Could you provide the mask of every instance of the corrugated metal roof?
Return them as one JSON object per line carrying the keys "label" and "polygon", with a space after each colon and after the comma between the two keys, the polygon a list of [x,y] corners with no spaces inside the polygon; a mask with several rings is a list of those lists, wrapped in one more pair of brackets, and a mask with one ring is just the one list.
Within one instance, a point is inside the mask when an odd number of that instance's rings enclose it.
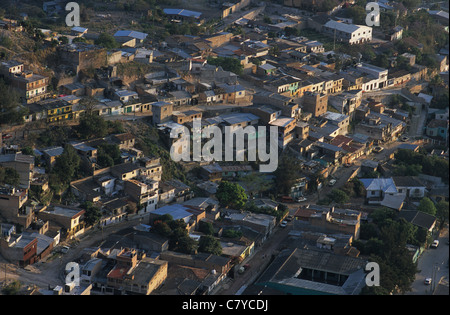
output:
{"label": "corrugated metal roof", "polygon": [[140,40],[144,40],[148,35],[148,34],[136,31],[130,30],[120,30],[122,31],[117,31],[114,35],[114,37],[130,37],[135,38]]}

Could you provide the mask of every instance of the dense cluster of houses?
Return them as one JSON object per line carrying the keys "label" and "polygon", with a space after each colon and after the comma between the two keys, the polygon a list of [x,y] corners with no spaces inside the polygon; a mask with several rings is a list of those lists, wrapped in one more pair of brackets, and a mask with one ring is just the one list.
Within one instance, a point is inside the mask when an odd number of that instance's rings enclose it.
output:
{"label": "dense cluster of houses", "polygon": [[[89,109],[94,115],[105,116],[139,115],[151,117],[152,124],[169,146],[177,139],[170,137],[172,130],[184,126],[191,130],[195,120],[201,120],[202,127],[213,126],[235,130],[249,126],[277,127],[277,146],[297,156],[305,174],[292,188],[290,197],[295,198],[305,193],[313,174],[319,174],[326,178],[337,166],[348,165],[370,153],[380,144],[399,139],[405,132],[410,119],[408,112],[390,107],[378,100],[364,97],[365,93],[402,86],[402,95],[411,106],[428,106],[428,95],[415,95],[406,89],[407,84],[425,79],[428,68],[415,64],[414,55],[408,54],[411,72],[395,72],[359,61],[345,69],[335,70],[334,52],[326,51],[322,43],[304,37],[284,36],[268,39],[267,32],[280,33],[286,26],[298,29],[309,27],[349,45],[372,42],[372,28],[338,20],[321,21],[313,16],[302,18],[288,14],[272,17],[272,23],[263,22],[252,12],[234,21],[233,26],[249,26],[253,30],[242,36],[224,30],[207,36],[171,35],[157,47],[145,45],[149,34],[131,30],[119,30],[113,35],[122,48],[111,50],[78,41],[58,45],[57,52],[62,68],[76,75],[60,79],[57,93],[49,90],[51,78],[27,70],[27,65],[16,60],[0,62],[0,72],[20,94],[26,112],[24,122],[42,121],[49,123],[77,120]],[[134,227],[125,235],[112,235],[98,247],[85,249],[82,256],[82,283],[85,290],[105,294],[129,293],[134,294],[210,294],[225,277],[237,271],[240,264],[271,236],[277,223],[275,216],[221,209],[214,197],[220,180],[240,178],[255,171],[250,164],[229,165],[216,162],[200,164],[197,187],[206,197],[195,197],[190,186],[178,180],[162,180],[163,168],[160,156],[146,156],[135,147],[135,135],[124,133],[87,141],[69,142],[91,175],[70,183],[70,192],[78,201],[77,207],[49,203],[41,204],[30,198],[30,192],[44,196],[49,193],[48,175],[40,165],[44,164],[50,169],[65,150],[62,146],[35,148],[33,156],[23,154],[14,145],[5,147],[0,157],[0,166],[15,168],[19,175],[19,186],[0,186],[0,217],[5,220],[1,224],[0,254],[22,266],[32,264],[46,257],[62,241],[80,236],[86,231],[84,202],[89,202],[99,207],[103,213],[98,226],[105,226],[139,216],[149,221]],[[264,274],[261,281],[280,283],[273,270],[289,273],[287,261],[303,268],[302,276],[291,274],[289,286],[298,290],[308,290],[336,294],[357,294],[364,282],[363,261],[351,243],[359,237],[360,225],[365,216],[363,212],[310,205],[299,209],[295,214],[293,239],[297,245],[284,251],[275,260],[275,266]],[[164,214],[185,222],[191,238],[200,239],[199,228],[202,222],[212,223],[222,245],[222,256],[202,253],[186,254],[168,251],[168,239],[151,231],[152,224]],[[368,203],[400,210],[406,198],[418,198],[443,186],[425,186],[422,180],[412,177],[362,178]],[[427,136],[448,142],[448,109],[432,111],[425,132]],[[98,149],[106,143],[119,146],[121,163],[105,168],[98,166]],[[165,9],[164,13],[176,24],[186,20],[202,23],[201,13],[182,9]],[[207,62],[209,58],[233,58],[242,68],[242,73],[238,74]],[[222,5],[222,19],[250,5],[250,0],[242,0]],[[132,63],[148,67],[145,75],[133,79],[119,71]],[[255,206],[276,208],[278,204],[270,200],[255,200]],[[70,30],[75,37],[87,36],[89,29],[77,27]],[[221,237],[227,229],[241,231],[240,238]],[[58,10],[61,1],[46,2],[45,11]],[[375,171],[379,164],[368,160],[360,167]],[[402,37],[398,28],[389,34],[392,41]],[[441,56],[441,66],[448,69],[448,53]],[[96,74],[86,79],[85,71],[93,69]],[[68,288],[57,287],[54,294],[59,294]],[[314,287],[309,286],[311,278],[316,280]],[[297,1],[286,1],[293,7]],[[320,262],[332,260],[334,264]]]}

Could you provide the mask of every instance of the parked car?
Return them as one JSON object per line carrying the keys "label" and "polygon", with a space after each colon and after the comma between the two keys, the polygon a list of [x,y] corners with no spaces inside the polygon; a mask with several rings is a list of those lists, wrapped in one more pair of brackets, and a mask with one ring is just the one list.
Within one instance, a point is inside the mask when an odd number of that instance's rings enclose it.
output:
{"label": "parked car", "polygon": [[439,240],[434,240],[432,244],[431,245],[432,248],[437,248],[439,245]]}
{"label": "parked car", "polygon": [[66,246],[64,246],[61,248],[61,252],[65,254],[66,253],[69,251],[70,247]]}
{"label": "parked car", "polygon": [[12,138],[12,135],[11,134],[3,134],[2,137],[3,141],[4,140]]}
{"label": "parked car", "polygon": [[424,282],[426,285],[430,285],[432,282],[432,278],[426,278],[424,281]]}
{"label": "parked car", "polygon": [[286,227],[288,222],[285,220],[284,220],[280,223],[280,227],[284,227],[282,228]]}
{"label": "parked car", "polygon": [[336,184],[337,180],[335,179],[331,179],[328,184],[330,186],[334,186]]}
{"label": "parked car", "polygon": [[404,136],[402,137],[401,138],[402,143],[403,142],[406,142],[410,139],[408,137]]}
{"label": "parked car", "polygon": [[307,201],[307,198],[303,197],[300,197],[296,198],[297,203],[298,202],[302,202]]}

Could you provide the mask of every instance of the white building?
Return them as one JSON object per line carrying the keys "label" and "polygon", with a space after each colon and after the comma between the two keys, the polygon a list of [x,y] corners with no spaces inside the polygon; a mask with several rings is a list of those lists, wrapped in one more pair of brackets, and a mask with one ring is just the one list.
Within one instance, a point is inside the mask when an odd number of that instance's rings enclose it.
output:
{"label": "white building", "polygon": [[370,42],[372,39],[372,28],[367,26],[350,24],[349,24],[348,24],[331,20],[324,24],[322,28],[323,32],[331,36],[336,38],[336,41],[341,42],[352,44],[357,44],[366,42]]}
{"label": "white building", "polygon": [[364,63],[358,63],[356,70],[362,74],[368,74],[368,78],[367,82],[364,82],[362,90],[366,92],[366,91],[370,91],[374,90],[381,89],[387,86],[388,76],[388,69],[381,68],[370,64]]}

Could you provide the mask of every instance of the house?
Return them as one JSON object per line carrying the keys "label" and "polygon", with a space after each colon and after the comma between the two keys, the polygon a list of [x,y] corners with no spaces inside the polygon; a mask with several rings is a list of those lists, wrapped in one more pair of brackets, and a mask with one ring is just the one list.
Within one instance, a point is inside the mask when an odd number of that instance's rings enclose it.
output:
{"label": "house", "polygon": [[246,91],[245,87],[239,84],[232,85],[224,83],[222,84],[218,84],[216,89],[214,91],[216,95],[216,101],[218,101],[222,103],[228,103],[235,104],[244,101],[246,96],[247,91]]}
{"label": "house", "polygon": [[48,94],[47,88],[50,84],[49,77],[33,73],[32,71],[24,71],[19,74],[16,74],[10,77],[11,81],[11,86],[15,88],[19,93],[21,98],[25,100],[27,104],[33,103],[45,98]]}
{"label": "house", "polygon": [[19,175],[19,181],[18,188],[26,188],[26,189],[30,188],[30,183],[32,180],[34,170],[35,162],[35,157],[32,155],[25,155],[20,152],[8,153],[4,152],[7,154],[0,154],[0,166],[4,167],[8,167],[14,169]]}
{"label": "house", "polygon": [[28,189],[18,189],[14,187],[8,186],[0,186],[0,215],[4,218],[10,222],[22,225],[26,228],[31,224],[34,218],[34,212],[27,209],[26,205],[28,198]]}
{"label": "house", "polygon": [[398,193],[410,198],[419,199],[425,197],[427,190],[425,185],[421,181],[418,177],[410,176],[393,176],[392,178],[397,188]]}
{"label": "house", "polygon": [[[362,134],[368,136],[374,140],[386,141],[390,139],[395,139],[399,137],[403,132],[406,127],[406,122],[396,119],[384,114],[380,114],[375,112],[371,112],[373,113],[366,114],[362,121],[355,126],[354,133]],[[359,112],[363,112],[363,109],[359,108],[355,114],[358,115]]]}
{"label": "house", "polygon": [[124,163],[116,165],[115,165],[111,167],[111,174],[119,179],[123,181],[133,179],[137,177],[140,173],[140,167],[138,164],[132,163]]}
{"label": "house", "polygon": [[439,138],[446,141],[448,138],[449,125],[449,121],[448,120],[444,120],[432,119],[428,124],[426,127],[426,131],[425,132],[427,136],[435,138]]}
{"label": "house", "polygon": [[394,41],[402,39],[404,28],[400,26],[396,26],[390,30],[385,36],[385,39],[390,41]]}
{"label": "house", "polygon": [[143,44],[144,41],[148,35],[148,34],[136,31],[130,30],[122,30],[118,31],[113,35],[117,42],[124,44],[128,43],[131,41],[135,44],[127,44],[127,46],[135,47],[135,46]]}
{"label": "house", "polygon": [[167,205],[157,209],[150,211],[150,217],[149,215],[150,224],[153,224],[154,220],[158,219],[160,216],[168,214],[172,216],[173,220],[183,220],[187,225],[187,230],[189,231],[197,226],[199,221],[205,218],[205,211],[197,208],[186,205],[178,204],[174,204],[172,205]]}
{"label": "house", "polygon": [[196,22],[197,24],[201,23],[201,17],[202,13],[200,12],[183,9],[179,9],[165,8],[167,9],[163,9],[164,14],[166,14],[168,18],[175,22]]}
{"label": "house", "polygon": [[[388,76],[388,69],[381,68],[367,63],[358,63],[355,70],[361,74],[362,76],[367,77],[365,82],[363,81],[362,91],[370,91],[384,88],[387,86]],[[368,80],[372,78],[374,80]]]}
{"label": "house", "polygon": [[11,76],[13,75],[22,73],[24,70],[24,64],[20,62],[13,60],[9,60],[11,61],[2,61],[0,64],[0,74],[7,76]]}
{"label": "house", "polygon": [[116,100],[120,100],[123,104],[127,104],[134,101],[135,99],[136,101],[139,97],[137,92],[128,90],[120,90],[114,92],[114,97]]}
{"label": "house", "polygon": [[119,149],[129,149],[134,147],[136,138],[133,134],[129,133],[123,133],[121,134],[117,134],[112,136],[112,140],[119,145]]}
{"label": "house", "polygon": [[269,123],[270,126],[273,126],[277,127],[278,131],[278,143],[281,148],[285,148],[294,138],[294,130],[297,124],[297,120],[295,118],[280,116],[274,120]]}
{"label": "house", "polygon": [[327,112],[328,100],[328,95],[326,94],[314,92],[305,92],[302,98],[301,98],[303,110],[307,112],[312,113],[314,117],[317,117],[322,115],[326,113]]}
{"label": "house", "polygon": [[372,40],[372,28],[367,26],[360,25],[348,24],[332,20],[330,20],[323,25],[322,32],[334,38],[338,41],[350,44],[350,45],[373,41]]}
{"label": "house", "polygon": [[153,124],[156,125],[164,123],[169,121],[172,119],[173,109],[173,105],[171,102],[159,101],[151,103],[153,116]]}
{"label": "house", "polygon": [[215,163],[213,163],[213,164],[201,166],[200,172],[200,176],[205,180],[213,182],[217,182],[222,180],[222,176],[223,172],[222,168],[219,164]]}
{"label": "house", "polygon": [[87,28],[76,26],[71,29],[72,34],[77,37],[82,37],[87,33],[88,29],[89,28]]}
{"label": "house", "polygon": [[115,265],[108,273],[106,276],[107,280],[107,287],[114,290],[124,291],[128,294],[141,295],[149,295],[163,283],[167,277],[168,262],[163,260],[157,260],[145,257],[145,255],[138,257],[138,253],[136,249],[125,248],[114,256]]}
{"label": "house", "polygon": [[437,220],[435,216],[429,214],[421,211],[415,210],[403,210],[398,213],[399,217],[403,218],[408,222],[416,226],[424,229],[430,233],[431,233],[436,226],[436,224]]}
{"label": "house", "polygon": [[53,147],[47,148],[42,150],[43,156],[44,159],[47,165],[50,169],[54,164],[55,162],[57,157],[58,157],[64,152],[64,148],[60,146],[55,146],[57,147]]}
{"label": "house", "polygon": [[388,74],[388,85],[391,86],[400,86],[404,84],[405,84],[411,80],[411,74],[409,71],[403,70],[399,70]]}
{"label": "house", "polygon": [[43,208],[37,213],[37,217],[45,221],[49,221],[62,230],[62,236],[68,239],[71,239],[83,233],[85,225],[83,220],[84,218],[85,210],[78,208],[60,205],[54,205],[47,208]]}
{"label": "house", "polygon": [[278,203],[275,202],[269,199],[257,199],[253,201],[254,205],[259,208],[271,208],[275,210],[279,209],[278,208]]}
{"label": "house", "polygon": [[358,239],[360,234],[361,212],[347,209],[339,209],[332,207],[332,208],[320,206],[309,205],[305,207],[303,206],[298,209],[294,215],[294,218],[300,218],[294,221],[294,229],[305,231],[313,231],[325,233],[336,233],[349,235],[354,239]]}
{"label": "house", "polygon": [[346,135],[348,132],[348,130],[350,122],[350,118],[348,115],[331,112],[327,111],[322,115],[320,116],[327,120],[330,124],[336,125],[339,129],[339,134],[342,135]]}
{"label": "house", "polygon": [[362,97],[362,90],[353,90],[351,91],[346,91],[342,93],[336,95],[332,95],[328,97],[329,104],[340,113],[353,117],[356,109],[361,105]]}
{"label": "house", "polygon": [[233,211],[229,211],[229,213],[223,218],[226,220],[230,220],[233,224],[240,225],[250,228],[258,232],[261,236],[262,243],[272,234],[277,219],[273,216],[264,214],[247,212],[242,213]]}
{"label": "house", "polygon": [[265,82],[264,87],[265,89],[274,93],[276,93],[284,95],[289,97],[295,95],[298,89],[300,80],[288,75],[285,75],[281,76],[277,76],[272,79]]}
{"label": "house", "polygon": [[10,261],[17,263],[21,267],[25,267],[34,263],[38,260],[37,255],[37,238],[33,236],[20,234],[13,234],[5,238],[0,238],[0,254],[4,257]]}
{"label": "house", "polygon": [[107,53],[106,49],[102,47],[81,42],[71,43],[73,44],[59,45],[57,48],[57,56],[61,59],[61,63],[67,66],[77,74],[82,70],[94,68],[95,69],[100,68],[107,65]]}
{"label": "house", "polygon": [[363,184],[366,191],[366,200],[368,204],[378,204],[383,205],[384,200],[386,206],[390,206],[398,210],[402,208],[401,207],[406,195],[400,194],[392,178],[361,178],[360,180]]}
{"label": "house", "polygon": [[158,202],[158,193],[156,189],[152,186],[134,179],[130,179],[125,181],[124,186],[124,191],[132,200],[136,202],[138,207],[143,207],[145,212],[150,211],[155,209]]}

